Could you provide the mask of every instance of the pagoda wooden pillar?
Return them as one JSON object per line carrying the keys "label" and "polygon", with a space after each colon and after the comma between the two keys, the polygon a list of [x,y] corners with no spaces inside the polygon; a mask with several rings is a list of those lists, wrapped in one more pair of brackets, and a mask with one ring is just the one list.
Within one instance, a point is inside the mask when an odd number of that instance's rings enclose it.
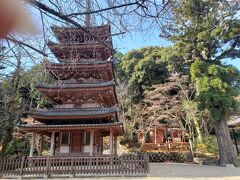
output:
{"label": "pagoda wooden pillar", "polygon": [[154,142],[156,145],[157,141],[156,135],[157,131],[155,126],[154,133]]}
{"label": "pagoda wooden pillar", "polygon": [[94,147],[93,148],[94,138],[94,131],[91,131],[90,134],[90,155],[93,155],[93,151]]}
{"label": "pagoda wooden pillar", "polygon": [[50,156],[53,156],[54,154],[54,149],[55,137],[55,133],[53,130],[51,137],[51,141],[50,152]]}
{"label": "pagoda wooden pillar", "polygon": [[110,129],[110,141],[109,139],[110,147],[110,155],[113,155],[113,131],[114,130]]}
{"label": "pagoda wooden pillar", "polygon": [[100,143],[100,154],[103,154],[103,136],[101,134]]}
{"label": "pagoda wooden pillar", "polygon": [[32,138],[31,143],[30,152],[29,156],[32,157],[33,157],[34,146],[35,142],[35,132],[32,133]]}
{"label": "pagoda wooden pillar", "polygon": [[40,144],[39,155],[42,156],[43,142],[43,137],[44,139],[43,134],[41,134],[40,137]]}
{"label": "pagoda wooden pillar", "polygon": [[102,144],[103,142],[102,133],[99,133],[99,138],[98,151],[99,154],[102,154]]}
{"label": "pagoda wooden pillar", "polygon": [[114,155],[117,155],[117,135],[114,135]]}

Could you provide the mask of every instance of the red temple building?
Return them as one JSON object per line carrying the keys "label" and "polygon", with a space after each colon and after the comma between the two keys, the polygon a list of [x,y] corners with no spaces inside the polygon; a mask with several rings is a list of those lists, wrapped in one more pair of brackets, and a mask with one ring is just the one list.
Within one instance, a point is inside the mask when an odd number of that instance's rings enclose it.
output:
{"label": "red temple building", "polygon": [[109,147],[111,155],[116,154],[116,141],[118,136],[123,134],[123,130],[122,123],[118,121],[117,110],[117,100],[115,90],[115,81],[111,57],[113,55],[110,25],[97,26],[99,27],[86,26],[85,29],[96,36],[105,43],[100,43],[93,37],[81,29],[65,27],[52,27],[52,30],[56,37],[59,43],[49,42],[48,46],[60,63],[53,63],[45,62],[43,64],[46,69],[56,80],[56,84],[50,84],[40,83],[36,85],[37,89],[55,104],[52,109],[37,109],[29,112],[30,117],[33,119],[33,123],[22,124],[20,127],[24,131],[32,133],[32,140],[30,156],[33,156],[34,148],[34,142],[36,134],[50,137],[51,142],[50,155],[73,154],[80,154],[91,155],[103,153],[103,137],[109,137]]}
{"label": "red temple building", "polygon": [[139,128],[137,135],[138,141],[138,143],[142,146],[142,150],[145,151],[169,151],[189,151],[190,147],[184,136],[184,133],[186,133],[186,130],[182,128],[181,127],[178,123],[174,122],[174,123],[163,124],[159,124],[154,126],[147,131],[146,129]]}

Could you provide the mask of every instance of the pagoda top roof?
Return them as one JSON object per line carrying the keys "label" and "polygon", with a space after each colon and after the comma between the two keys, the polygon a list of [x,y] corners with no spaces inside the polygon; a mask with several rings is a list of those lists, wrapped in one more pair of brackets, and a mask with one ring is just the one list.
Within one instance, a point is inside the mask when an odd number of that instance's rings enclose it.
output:
{"label": "pagoda top roof", "polygon": [[47,110],[33,110],[29,111],[29,115],[33,116],[39,116],[48,118],[53,117],[63,117],[63,118],[67,116],[68,117],[85,116],[94,116],[103,115],[111,113],[117,113],[117,107],[115,106],[107,108],[63,108]]}
{"label": "pagoda top roof", "polygon": [[[51,29],[54,31],[60,31],[64,30],[71,31],[82,31],[82,30],[81,28],[73,27],[65,27],[55,26],[51,26]],[[84,29],[89,30],[93,29],[97,30],[104,29],[108,29],[110,28],[110,24],[103,24],[105,25],[95,26],[83,26]]]}
{"label": "pagoda top roof", "polygon": [[85,88],[94,88],[110,86],[115,85],[115,81],[113,79],[112,81],[96,83],[92,84],[93,83],[89,84],[64,84],[60,83],[56,84],[38,83],[36,86],[37,88],[52,89],[64,89]]}

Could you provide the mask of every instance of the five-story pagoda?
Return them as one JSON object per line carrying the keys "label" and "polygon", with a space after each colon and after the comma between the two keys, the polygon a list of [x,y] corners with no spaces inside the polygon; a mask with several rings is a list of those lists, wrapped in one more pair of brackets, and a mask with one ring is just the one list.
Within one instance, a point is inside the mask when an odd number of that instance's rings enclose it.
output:
{"label": "five-story pagoda", "polygon": [[[42,135],[49,136],[51,140],[50,155],[67,154],[82,154],[91,155],[103,153],[103,137],[109,136],[109,140],[110,154],[116,154],[116,140],[118,136],[123,134],[122,123],[118,121],[117,112],[117,100],[115,92],[115,82],[112,64],[112,57],[113,53],[110,27],[108,24],[100,26],[92,26],[86,25],[84,30],[79,28],[61,27],[52,27],[52,30],[60,43],[49,42],[48,46],[60,63],[44,63],[44,67],[57,80],[57,84],[48,84],[40,83],[36,85],[39,91],[54,102],[54,108],[46,110],[33,110],[28,113],[34,119],[33,123],[23,124],[19,127],[24,131],[32,133],[32,141],[31,145],[30,156],[33,156],[34,148],[34,141],[36,133]],[[98,40],[90,35],[91,34],[98,37]],[[86,29],[90,34],[85,32]]]}

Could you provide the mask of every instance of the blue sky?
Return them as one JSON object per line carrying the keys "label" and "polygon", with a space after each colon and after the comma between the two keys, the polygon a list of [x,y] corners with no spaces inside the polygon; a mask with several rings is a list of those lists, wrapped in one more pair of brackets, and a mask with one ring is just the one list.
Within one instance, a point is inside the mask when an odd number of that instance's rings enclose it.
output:
{"label": "blue sky", "polygon": [[[171,43],[159,37],[159,33],[156,31],[154,31],[154,32],[150,34],[151,33],[146,34],[144,33],[142,34],[138,32],[139,33],[135,33],[127,34],[123,37],[114,37],[113,40],[114,47],[118,49],[117,50],[123,53],[125,53],[133,49],[137,49],[148,46],[167,46],[171,45]],[[240,71],[240,58],[233,60],[226,60],[222,63],[229,64],[236,66]]]}
{"label": "blue sky", "polygon": [[159,34],[157,31],[153,31],[155,32],[147,33],[133,32],[129,34],[129,33],[124,36],[126,37],[113,37],[113,43],[115,48],[117,48],[117,50],[123,53],[125,53],[133,49],[139,49],[143,47],[150,46],[167,46],[171,45],[171,43],[166,41],[166,40],[159,38]]}

